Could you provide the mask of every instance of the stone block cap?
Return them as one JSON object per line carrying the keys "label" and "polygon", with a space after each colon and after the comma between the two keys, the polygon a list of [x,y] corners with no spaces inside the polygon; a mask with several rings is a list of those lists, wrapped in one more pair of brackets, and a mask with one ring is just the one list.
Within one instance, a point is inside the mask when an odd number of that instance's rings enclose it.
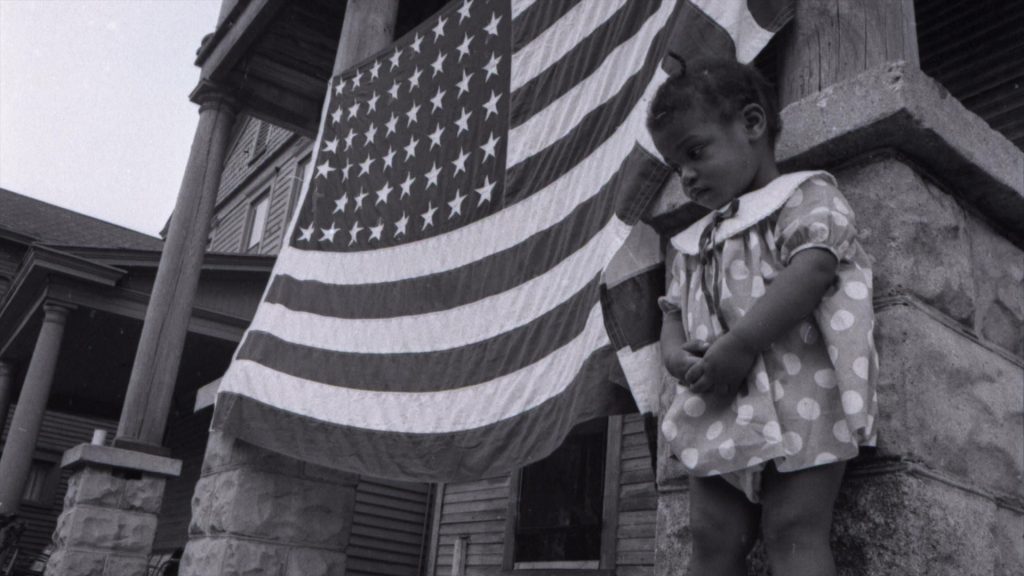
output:
{"label": "stone block cap", "polygon": [[65,468],[77,468],[88,465],[106,466],[121,470],[142,472],[152,474],[171,477],[176,477],[180,475],[182,464],[181,460],[119,448],[85,443],[77,445],[64,453],[61,464]]}

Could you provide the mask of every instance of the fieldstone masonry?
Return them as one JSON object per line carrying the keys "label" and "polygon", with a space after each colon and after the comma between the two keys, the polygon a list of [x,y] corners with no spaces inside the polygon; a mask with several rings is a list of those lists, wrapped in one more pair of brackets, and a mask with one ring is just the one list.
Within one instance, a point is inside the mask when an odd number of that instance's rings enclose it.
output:
{"label": "fieldstone masonry", "polygon": [[[852,463],[838,501],[832,539],[840,575],[1010,576],[1024,573],[1024,243],[1019,217],[1024,211],[1024,154],[982,124],[922,73],[896,64],[872,71],[787,107],[782,116],[786,130],[779,147],[787,170],[822,167],[832,170],[855,210],[862,243],[873,258],[875,275],[876,341],[880,356],[878,450]],[[688,495],[680,464],[659,448],[659,500],[655,575],[677,575],[689,559]],[[755,549],[752,574],[767,574],[761,550]]]}
{"label": "fieldstone masonry", "polygon": [[56,576],[145,576],[167,477],[180,473],[180,461],[115,448],[85,444],[67,451],[62,465],[76,470],[70,478],[61,515],[54,536],[55,550],[47,563],[46,574]]}
{"label": "fieldstone masonry", "polygon": [[356,476],[307,463],[265,450],[216,432],[211,432],[203,464],[202,474],[193,495],[190,534],[181,569],[182,576],[205,576],[213,574],[225,576],[323,576],[344,574],[347,549],[355,500]]}

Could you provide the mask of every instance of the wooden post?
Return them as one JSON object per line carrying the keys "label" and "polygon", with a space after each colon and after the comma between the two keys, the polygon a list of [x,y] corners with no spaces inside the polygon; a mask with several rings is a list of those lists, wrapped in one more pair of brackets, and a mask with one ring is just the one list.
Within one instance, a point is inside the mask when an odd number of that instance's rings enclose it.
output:
{"label": "wooden post", "polygon": [[199,121],[185,173],[171,220],[144,323],[115,442],[116,446],[159,453],[179,367],[220,182],[224,158],[235,114],[235,103],[214,88],[202,86],[194,97],[200,104]]}
{"label": "wooden post", "polygon": [[332,73],[336,75],[389,45],[393,40],[397,18],[398,0],[348,0]]}
{"label": "wooden post", "polygon": [[43,305],[44,317],[28,368],[0,461],[0,514],[9,514],[17,511],[31,467],[32,460],[42,419],[48,401],[69,307],[49,302]]}
{"label": "wooden post", "polygon": [[781,64],[779,78],[780,104],[784,106],[883,63],[902,60],[914,65],[919,65],[916,28],[913,0],[797,0],[795,17],[781,51]]}
{"label": "wooden post", "polygon": [[10,362],[0,360],[0,433],[2,433],[6,420],[10,405],[13,383],[13,367]]}

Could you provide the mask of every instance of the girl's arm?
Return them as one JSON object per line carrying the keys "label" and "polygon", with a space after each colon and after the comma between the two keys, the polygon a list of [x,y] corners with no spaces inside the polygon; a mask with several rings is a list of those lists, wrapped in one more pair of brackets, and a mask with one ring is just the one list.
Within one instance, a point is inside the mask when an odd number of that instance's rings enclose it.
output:
{"label": "girl's arm", "polygon": [[660,342],[663,360],[667,369],[670,374],[685,383],[684,376],[691,367],[700,360],[700,355],[707,346],[697,341],[686,343],[682,325],[681,314],[678,310],[671,313],[666,313],[663,318]]}
{"label": "girl's arm", "polygon": [[686,372],[685,379],[691,383],[691,390],[697,393],[712,391],[719,395],[731,397],[740,389],[760,352],[766,349],[783,334],[790,330],[815,310],[835,278],[838,264],[835,256],[827,250],[819,248],[808,248],[794,255],[787,266],[781,270],[766,292],[743,317],[730,330],[711,345],[702,359]]}

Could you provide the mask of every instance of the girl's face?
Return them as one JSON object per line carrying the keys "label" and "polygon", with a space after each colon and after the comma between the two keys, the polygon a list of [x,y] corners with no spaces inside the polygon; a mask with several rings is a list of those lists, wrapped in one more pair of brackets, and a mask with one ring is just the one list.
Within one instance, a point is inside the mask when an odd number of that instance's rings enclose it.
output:
{"label": "girl's face", "polygon": [[651,132],[654,143],[665,159],[680,177],[684,191],[690,199],[700,205],[713,210],[723,207],[736,197],[767,184],[758,182],[764,158],[762,147],[755,145],[760,134],[750,129],[750,121],[745,121],[742,114],[730,121],[721,121],[716,114],[698,105],[683,114],[674,114],[669,123]]}

